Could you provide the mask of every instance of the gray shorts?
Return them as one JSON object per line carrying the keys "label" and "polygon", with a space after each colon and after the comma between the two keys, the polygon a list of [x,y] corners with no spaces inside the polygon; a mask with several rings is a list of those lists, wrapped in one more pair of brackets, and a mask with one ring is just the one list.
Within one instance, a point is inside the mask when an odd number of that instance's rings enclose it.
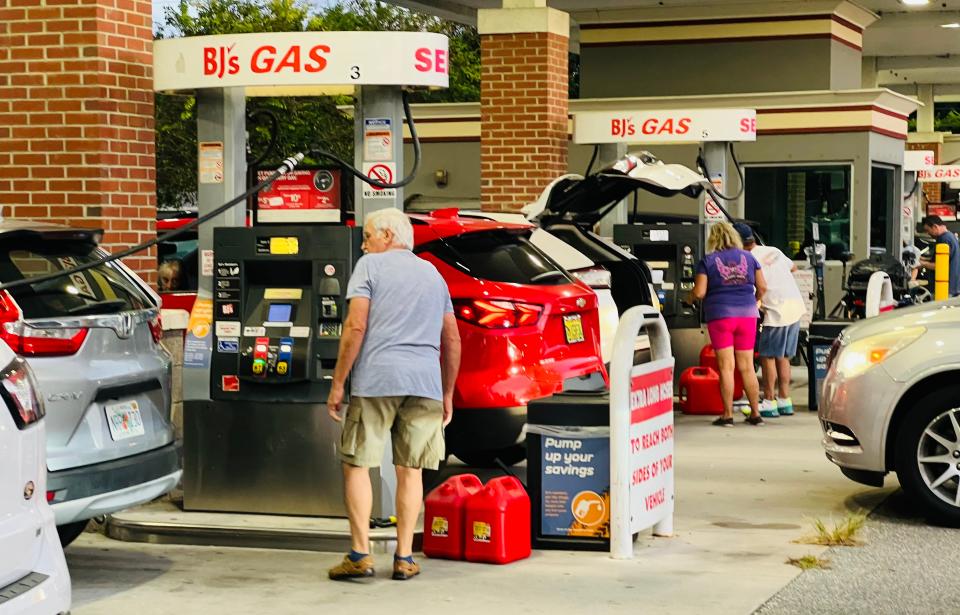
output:
{"label": "gray shorts", "polygon": [[800,322],[790,325],[777,327],[763,326],[758,341],[757,350],[760,357],[771,358],[791,358],[796,354],[800,327]]}

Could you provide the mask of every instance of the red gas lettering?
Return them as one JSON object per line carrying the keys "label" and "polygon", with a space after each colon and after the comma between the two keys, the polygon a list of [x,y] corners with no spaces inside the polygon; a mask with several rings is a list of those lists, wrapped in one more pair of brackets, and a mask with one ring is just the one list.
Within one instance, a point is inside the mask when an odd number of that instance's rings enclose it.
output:
{"label": "red gas lettering", "polygon": [[327,65],[327,60],[323,54],[330,53],[331,51],[330,47],[326,45],[319,45],[312,47],[309,53],[309,57],[314,63],[309,62],[305,64],[304,69],[306,72],[313,73],[317,73],[323,71]]}
{"label": "red gas lettering", "polygon": [[[272,70],[275,57],[277,51],[275,47],[267,45],[258,48],[254,51],[251,57],[250,67],[252,72],[259,74],[270,72]],[[261,60],[261,55],[267,55]]]}
{"label": "red gas lettering", "polygon": [[203,71],[204,75],[211,75],[216,73],[218,65],[217,60],[217,49],[212,47],[203,48],[204,67]]}
{"label": "red gas lettering", "polygon": [[681,135],[688,134],[690,126],[692,122],[692,118],[679,118],[677,125],[676,134]]}
{"label": "red gas lettering", "polygon": [[657,129],[658,125],[658,120],[655,118],[650,118],[643,122],[641,129],[641,133],[645,135],[651,135],[655,133]]}
{"label": "red gas lettering", "polygon": [[300,73],[300,46],[292,46],[286,53],[278,64],[276,65],[275,72],[279,73],[283,69],[288,68],[295,73]]}

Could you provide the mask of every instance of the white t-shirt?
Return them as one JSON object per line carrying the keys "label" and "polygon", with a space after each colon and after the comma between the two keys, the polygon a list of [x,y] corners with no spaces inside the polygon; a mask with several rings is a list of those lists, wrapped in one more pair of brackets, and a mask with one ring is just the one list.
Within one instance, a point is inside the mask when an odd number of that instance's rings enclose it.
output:
{"label": "white t-shirt", "polygon": [[775,247],[757,245],[750,251],[760,264],[768,287],[762,299],[763,308],[766,312],[763,325],[773,327],[789,326],[800,321],[806,312],[803,298],[792,273],[794,263]]}

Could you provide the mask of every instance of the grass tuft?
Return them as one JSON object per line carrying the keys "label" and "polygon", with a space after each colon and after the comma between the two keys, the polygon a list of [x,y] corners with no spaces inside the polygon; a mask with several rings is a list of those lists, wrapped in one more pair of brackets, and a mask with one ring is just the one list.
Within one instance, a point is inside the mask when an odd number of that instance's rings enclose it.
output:
{"label": "grass tuft", "polygon": [[812,523],[814,532],[812,535],[802,538],[795,542],[827,546],[858,546],[864,543],[857,537],[866,522],[866,515],[861,513],[847,514],[846,518],[830,527],[820,519],[814,519]]}
{"label": "grass tuft", "polygon": [[820,558],[814,555],[806,555],[799,558],[788,558],[786,563],[797,567],[802,570],[819,569],[823,570],[832,568],[831,567],[830,559]]}

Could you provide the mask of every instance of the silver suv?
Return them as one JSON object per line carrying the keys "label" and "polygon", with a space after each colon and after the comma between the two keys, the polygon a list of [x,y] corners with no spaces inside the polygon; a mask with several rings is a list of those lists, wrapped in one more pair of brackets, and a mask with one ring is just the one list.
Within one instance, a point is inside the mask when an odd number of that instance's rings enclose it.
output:
{"label": "silver suv", "polygon": [[858,322],[844,331],[831,352],[819,412],[824,434],[822,442],[828,457],[851,479],[873,486],[882,486],[886,472],[895,471],[902,488],[932,521],[954,525],[960,524],[960,302],[959,298],[939,303],[927,303]]}
{"label": "silver suv", "polygon": [[[48,281],[16,287],[0,293],[0,337],[33,368],[47,411],[47,499],[52,505],[61,539],[65,546],[80,534],[90,518],[146,502],[170,491],[181,478],[179,455],[168,419],[171,401],[171,358],[160,344],[159,297],[125,266],[113,263]],[[95,261],[104,252],[97,247],[102,232],[35,223],[7,221],[0,224],[0,283],[37,277]]]}

